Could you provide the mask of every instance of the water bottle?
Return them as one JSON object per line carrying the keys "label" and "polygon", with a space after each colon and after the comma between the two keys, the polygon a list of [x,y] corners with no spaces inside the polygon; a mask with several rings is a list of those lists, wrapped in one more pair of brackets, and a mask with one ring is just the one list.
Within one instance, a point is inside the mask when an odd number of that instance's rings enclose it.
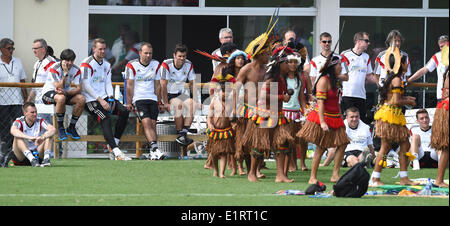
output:
{"label": "water bottle", "polygon": [[108,102],[110,109],[110,110],[111,115],[113,111],[113,107],[115,99],[114,98],[110,98],[109,97]]}
{"label": "water bottle", "polygon": [[430,178],[428,178],[428,180],[424,190],[425,190],[424,195],[429,196],[431,195],[432,189],[432,184]]}
{"label": "water bottle", "polygon": [[39,163],[39,154],[37,150],[33,150],[32,153],[33,155],[37,160]]}

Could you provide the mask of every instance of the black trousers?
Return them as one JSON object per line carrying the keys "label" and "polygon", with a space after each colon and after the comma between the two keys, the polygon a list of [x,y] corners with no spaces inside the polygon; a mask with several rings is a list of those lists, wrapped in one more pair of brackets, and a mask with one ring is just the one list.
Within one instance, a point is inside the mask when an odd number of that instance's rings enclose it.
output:
{"label": "black trousers", "polygon": [[368,122],[367,115],[367,111],[366,100],[361,98],[352,97],[348,97],[344,96],[345,97],[342,97],[341,105],[342,115],[345,115],[345,111],[349,108],[351,107],[355,107],[359,110],[360,116],[361,121],[362,121],[367,124],[370,124],[370,122]]}

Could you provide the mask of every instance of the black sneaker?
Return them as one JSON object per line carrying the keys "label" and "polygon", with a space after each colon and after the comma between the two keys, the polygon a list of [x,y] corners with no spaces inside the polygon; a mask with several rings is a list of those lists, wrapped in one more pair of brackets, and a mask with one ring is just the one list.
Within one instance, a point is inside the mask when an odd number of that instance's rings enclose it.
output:
{"label": "black sneaker", "polygon": [[80,137],[75,128],[73,127],[68,127],[66,131],[66,134],[71,136],[72,138],[72,139],[76,140],[80,139]]}
{"label": "black sneaker", "polygon": [[58,131],[59,140],[63,141],[68,139],[68,137],[67,137],[65,129],[62,127],[60,127]]}
{"label": "black sneaker", "polygon": [[191,142],[192,144],[192,139],[187,138],[186,135],[183,135],[181,134],[174,140],[181,145],[186,146],[188,146]]}

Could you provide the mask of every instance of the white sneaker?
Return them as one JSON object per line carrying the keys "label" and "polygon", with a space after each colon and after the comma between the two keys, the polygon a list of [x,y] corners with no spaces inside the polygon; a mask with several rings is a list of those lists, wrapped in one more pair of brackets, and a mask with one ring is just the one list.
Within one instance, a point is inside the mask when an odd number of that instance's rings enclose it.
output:
{"label": "white sneaker", "polygon": [[129,157],[125,156],[125,154],[117,148],[116,150],[116,147],[113,151],[114,155],[114,159],[117,160],[122,160],[126,161],[133,160]]}
{"label": "white sneaker", "polygon": [[151,160],[162,160],[164,159],[166,155],[163,153],[158,149],[154,150],[156,151],[150,151],[151,156]]}

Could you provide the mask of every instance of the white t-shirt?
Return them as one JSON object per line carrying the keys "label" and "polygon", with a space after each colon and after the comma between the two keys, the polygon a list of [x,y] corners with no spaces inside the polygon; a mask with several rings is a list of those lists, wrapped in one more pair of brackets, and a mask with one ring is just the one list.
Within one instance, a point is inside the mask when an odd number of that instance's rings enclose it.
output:
{"label": "white t-shirt", "polygon": [[[36,137],[41,135],[42,134],[48,129],[48,125],[49,125],[43,118],[37,117],[36,121],[32,126],[28,126],[25,120],[25,116],[21,116],[14,121],[12,125],[16,127],[25,134],[32,137]],[[37,147],[34,142],[34,141],[26,139],[25,140],[25,141],[29,149],[29,150],[33,150],[37,148]]]}
{"label": "white t-shirt", "polygon": [[[317,79],[320,74],[320,70],[324,65],[326,63],[327,57],[326,57],[321,54],[311,59],[310,64],[311,65],[310,70],[309,76],[311,77],[315,77],[317,83]],[[342,56],[338,54],[334,53],[333,54],[333,55],[339,57],[341,60],[341,65],[342,69],[341,74],[345,74],[349,72],[348,71],[347,64],[342,61]]]}
{"label": "white t-shirt", "polygon": [[366,92],[365,87],[366,75],[373,72],[372,67],[370,62],[370,58],[368,54],[363,52],[359,55],[355,53],[350,49],[342,52],[341,54],[343,62],[347,64],[348,70],[348,75],[349,77],[348,81],[343,81],[343,96],[350,97],[355,97],[359,98],[366,99]]}
{"label": "white t-shirt", "polygon": [[142,100],[149,99],[157,101],[157,96],[155,93],[154,80],[160,80],[160,75],[158,72],[160,66],[159,62],[155,60],[151,60],[149,64],[145,66],[140,63],[139,59],[136,59],[129,62],[128,63],[125,68],[125,74],[127,79],[134,80],[134,90],[132,102],[134,104],[138,100]]}
{"label": "white t-shirt", "polygon": [[[376,61],[374,67],[374,73],[380,75],[379,79],[378,83],[379,81],[380,86],[383,86],[387,76],[385,66],[385,57],[387,50],[380,52],[378,56],[376,57]],[[401,55],[401,57],[405,56],[407,57],[406,62],[407,60],[407,71],[403,76],[402,80],[406,83],[407,79],[405,78],[411,76],[411,71],[410,60],[407,53],[403,51],[400,51]]]}
{"label": "white t-shirt", "polygon": [[[61,64],[61,62],[57,62],[50,67],[48,74],[47,79],[42,89],[42,94],[55,90],[54,82],[59,82],[63,79],[64,73]],[[72,82],[76,85],[80,85],[81,71],[78,66],[74,65],[70,68],[70,69],[67,75],[67,78],[64,85],[63,89],[67,91],[71,90],[71,86]]]}
{"label": "white t-shirt", "polygon": [[82,93],[86,98],[86,103],[89,102],[96,101],[97,97],[101,97],[103,99],[108,96],[113,96],[113,89],[111,79],[111,67],[109,62],[104,59],[100,63],[93,57],[95,56],[91,56],[82,61],[80,68],[81,72],[81,81],[83,85]]}
{"label": "white t-shirt", "polygon": [[442,97],[443,80],[443,76],[447,68],[443,63],[442,65],[441,58],[442,54],[441,51],[433,55],[433,56],[428,62],[425,67],[426,67],[429,72],[431,72],[435,70],[436,68],[437,72],[437,86],[436,95],[437,99],[441,99]]}
{"label": "white t-shirt", "polygon": [[[18,83],[22,80],[25,80],[27,77],[23,68],[21,60],[13,56],[9,64],[5,63],[0,58],[0,82]],[[21,88],[7,87],[0,87],[0,105],[23,105],[23,98]]]}
{"label": "white t-shirt", "polygon": [[167,94],[176,94],[183,93],[185,85],[187,79],[190,81],[195,80],[195,73],[193,69],[193,65],[190,61],[186,59],[185,63],[183,65],[180,69],[176,69],[174,63],[174,59],[168,59],[161,62],[160,73],[160,78],[168,81],[167,88]]}
{"label": "white t-shirt", "polygon": [[430,147],[431,137],[431,132],[432,130],[430,125],[430,127],[427,131],[423,131],[420,127],[417,126],[410,129],[411,136],[410,139],[412,138],[412,135],[416,134],[420,136],[421,145],[420,148],[424,151],[433,152],[436,150]]}
{"label": "white t-shirt", "polygon": [[357,150],[364,151],[368,146],[369,145],[373,145],[372,135],[370,131],[370,127],[360,120],[357,128],[355,129],[350,128],[348,124],[347,120],[343,120],[346,127],[346,132],[349,138],[350,138],[350,142],[347,146],[345,150],[346,152],[348,151]]}

